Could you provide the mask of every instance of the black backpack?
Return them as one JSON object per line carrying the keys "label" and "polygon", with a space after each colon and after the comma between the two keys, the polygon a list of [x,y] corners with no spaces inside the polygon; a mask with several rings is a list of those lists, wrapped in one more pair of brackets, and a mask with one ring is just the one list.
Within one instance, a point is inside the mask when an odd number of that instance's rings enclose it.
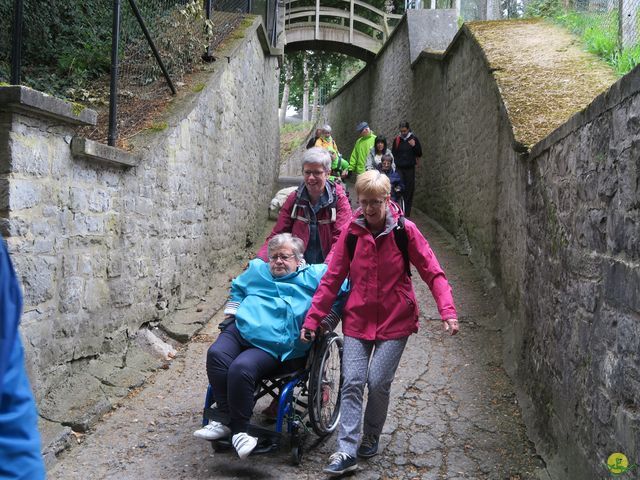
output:
{"label": "black backpack", "polygon": [[[393,231],[396,243],[403,256],[406,272],[409,277],[411,277],[410,263],[408,249],[408,238],[405,226],[405,217],[401,215],[398,218],[397,224]],[[353,260],[355,249],[358,239],[356,235],[348,233],[346,242],[350,261]]]}

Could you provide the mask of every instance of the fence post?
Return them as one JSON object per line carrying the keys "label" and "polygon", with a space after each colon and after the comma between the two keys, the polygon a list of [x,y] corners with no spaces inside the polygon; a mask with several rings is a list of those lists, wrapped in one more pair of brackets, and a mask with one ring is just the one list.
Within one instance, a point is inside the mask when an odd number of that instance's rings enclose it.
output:
{"label": "fence post", "polygon": [[112,35],[111,66],[109,114],[108,146],[115,146],[117,137],[117,85],[119,64],[118,59],[118,54],[120,34],[121,6],[121,0],[113,0],[113,12]]}
{"label": "fence post", "polygon": [[12,43],[11,52],[11,77],[10,81],[12,85],[19,85],[21,82],[21,59],[22,37],[23,15],[23,0],[14,0],[13,17]]}
{"label": "fence post", "polygon": [[[206,50],[202,57],[203,61],[208,62],[216,61],[212,54],[211,56],[210,47],[210,43],[211,40],[208,34],[207,36],[207,45]],[[212,0],[204,0],[205,17],[208,24],[211,18]],[[209,30],[209,25],[206,25],[207,33]]]}
{"label": "fence post", "polygon": [[625,48],[629,48],[633,46],[638,39],[638,29],[636,17],[636,12],[633,3],[629,0],[619,0],[619,29],[618,33],[619,41],[619,47],[620,51]]}

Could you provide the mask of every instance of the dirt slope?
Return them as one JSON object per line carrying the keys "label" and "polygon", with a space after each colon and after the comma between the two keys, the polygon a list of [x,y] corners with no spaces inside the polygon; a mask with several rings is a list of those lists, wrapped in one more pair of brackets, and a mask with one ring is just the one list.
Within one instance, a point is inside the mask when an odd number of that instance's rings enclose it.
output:
{"label": "dirt slope", "polygon": [[529,147],[541,140],[576,113],[584,108],[597,96],[613,84],[617,79],[612,69],[602,60],[584,50],[579,39],[562,28],[542,20],[536,19],[482,22],[471,22],[466,25],[483,48],[497,82],[512,123],[516,140]]}

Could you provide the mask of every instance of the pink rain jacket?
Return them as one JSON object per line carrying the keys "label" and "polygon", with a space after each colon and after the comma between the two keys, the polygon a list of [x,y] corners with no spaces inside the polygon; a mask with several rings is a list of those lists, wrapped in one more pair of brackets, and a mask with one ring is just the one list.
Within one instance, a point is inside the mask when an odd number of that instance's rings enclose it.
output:
{"label": "pink rain jacket", "polygon": [[[393,229],[397,224],[397,215],[388,210],[386,229],[375,239],[365,226],[364,219],[358,210],[348,228],[345,228],[334,247],[327,271],[321,281],[303,325],[306,329],[315,330],[329,312],[344,279],[350,275],[351,290],[343,311],[342,330],[345,335],[366,340],[385,340],[402,338],[418,331],[419,311],[412,283],[406,272],[402,254],[396,244]],[[431,291],[443,320],[457,317],[450,286],[445,275],[427,241],[412,221],[405,219],[408,241],[409,259]],[[358,238],[352,262],[350,261],[347,245],[348,233],[354,233]]]}

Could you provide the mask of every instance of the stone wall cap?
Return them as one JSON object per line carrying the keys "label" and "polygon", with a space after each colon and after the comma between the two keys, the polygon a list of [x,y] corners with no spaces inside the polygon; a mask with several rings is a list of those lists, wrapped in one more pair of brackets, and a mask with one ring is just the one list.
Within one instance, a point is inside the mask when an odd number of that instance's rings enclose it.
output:
{"label": "stone wall cap", "polygon": [[588,106],[574,115],[531,148],[530,154],[533,159],[538,156],[555,144],[570,134],[627,99],[640,92],[640,64],[621,78],[608,89],[595,98]]}
{"label": "stone wall cap", "polygon": [[79,157],[89,160],[110,165],[111,166],[130,167],[137,166],[141,159],[136,155],[131,154],[115,147],[105,145],[95,141],[81,137],[74,137],[71,142],[71,150],[73,155]]}
{"label": "stone wall cap", "polygon": [[87,108],[81,105],[72,103],[27,87],[15,85],[17,86],[4,86],[0,87],[0,111],[7,111],[20,113],[25,115],[38,117],[42,116],[54,119],[67,124],[80,125],[95,125],[97,121],[97,113],[93,110]]}

